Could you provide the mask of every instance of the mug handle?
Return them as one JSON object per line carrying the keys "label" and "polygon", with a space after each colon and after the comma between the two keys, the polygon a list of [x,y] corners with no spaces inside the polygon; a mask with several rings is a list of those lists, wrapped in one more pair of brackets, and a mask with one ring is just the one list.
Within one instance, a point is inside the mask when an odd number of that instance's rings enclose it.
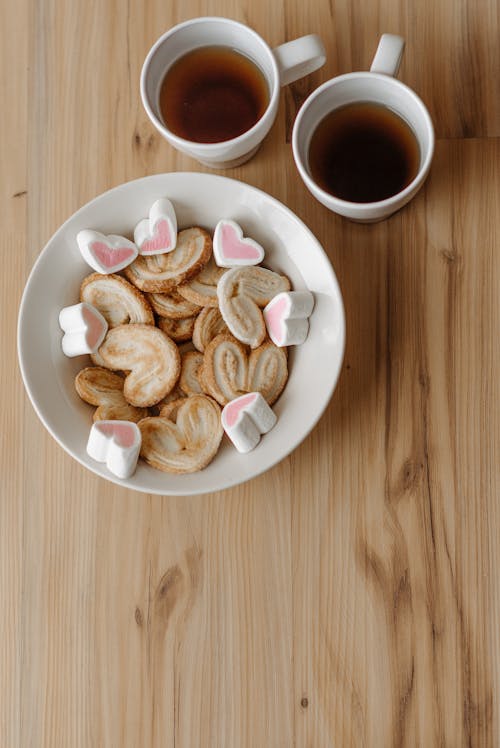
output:
{"label": "mug handle", "polygon": [[383,74],[395,77],[398,72],[404,50],[405,42],[402,37],[395,35],[386,33],[381,36],[377,49],[370,68],[370,72]]}
{"label": "mug handle", "polygon": [[318,35],[314,34],[310,34],[299,38],[276,47],[272,51],[276,60],[280,74],[281,87],[295,81],[320,68],[326,62],[326,55],[324,46]]}

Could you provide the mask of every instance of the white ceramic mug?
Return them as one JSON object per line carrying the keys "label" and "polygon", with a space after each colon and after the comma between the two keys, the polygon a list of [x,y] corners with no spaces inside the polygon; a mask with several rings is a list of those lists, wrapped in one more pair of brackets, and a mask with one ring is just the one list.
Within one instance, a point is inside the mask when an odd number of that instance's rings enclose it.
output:
{"label": "white ceramic mug", "polygon": [[[174,147],[210,167],[225,168],[241,164],[253,156],[274,122],[278,108],[280,87],[296,80],[321,67],[326,59],[323,45],[317,34],[308,35],[271,49],[255,31],[236,21],[219,17],[201,17],[180,24],[167,31],[153,46],[147,56],[142,69],[140,86],[143,105],[154,126]],[[256,63],[266,78],[269,90],[269,103],[262,117],[248,130],[236,138],[216,143],[200,143],[184,139],[175,134],[166,126],[160,111],[159,100],[161,84],[167,70],[180,57],[192,50],[203,46],[226,46],[238,51]]]}
{"label": "white ceramic mug", "polygon": [[[419,190],[428,174],[434,151],[434,131],[431,119],[426,107],[414,91],[393,77],[397,74],[404,47],[404,41],[401,37],[385,33],[381,38],[369,72],[356,72],[339,76],[324,83],[310,95],[301,108],[294,123],[292,142],[294,159],[299,172],[306,186],[316,199],[332,211],[358,222],[375,222],[386,218],[406,204]],[[400,192],[383,200],[367,203],[353,202],[337,198],[319,187],[312,177],[308,161],[309,148],[312,136],[320,121],[333,110],[354,102],[373,102],[388,107],[409,124],[418,141],[420,152],[420,164],[415,178]]]}

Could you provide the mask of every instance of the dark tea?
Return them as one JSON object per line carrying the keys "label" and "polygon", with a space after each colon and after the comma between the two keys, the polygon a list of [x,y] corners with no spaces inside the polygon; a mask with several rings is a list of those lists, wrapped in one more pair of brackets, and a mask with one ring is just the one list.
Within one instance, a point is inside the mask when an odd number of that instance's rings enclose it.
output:
{"label": "dark tea", "polygon": [[335,197],[352,202],[363,203],[380,201],[399,193],[417,176],[420,163],[420,151],[417,139],[410,126],[388,107],[370,102],[359,102],[346,105],[332,111],[320,122],[312,136],[308,154],[311,176],[321,188]]}
{"label": "dark tea", "polygon": [[160,93],[160,109],[166,126],[175,134],[188,140],[203,143],[221,142],[238,136],[250,129],[263,115],[269,103],[269,90],[265,76],[252,60],[228,47],[218,46],[209,46],[196,49],[184,55],[169,68],[162,82]]}

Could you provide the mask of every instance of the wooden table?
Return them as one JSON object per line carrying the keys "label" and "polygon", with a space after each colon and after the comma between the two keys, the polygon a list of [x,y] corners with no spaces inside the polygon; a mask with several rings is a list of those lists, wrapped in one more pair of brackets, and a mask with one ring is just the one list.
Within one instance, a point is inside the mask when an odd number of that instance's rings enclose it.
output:
{"label": "wooden table", "polygon": [[[19,0],[6,6],[1,31],[2,140],[0,145],[2,253],[1,295],[5,324],[1,367],[0,632],[0,745],[6,748],[146,747],[197,748],[326,748],[408,746],[500,746],[500,489],[499,461],[500,177],[499,15],[496,0],[475,3],[464,0],[319,0],[276,3],[222,0],[204,3]],[[274,45],[309,32],[320,32],[329,53],[324,68],[284,91],[276,124],[257,157],[227,175],[260,187],[287,204],[310,226],[329,254],[343,291],[347,317],[347,348],[342,374],[329,408],[316,429],[291,456],[264,476],[226,492],[188,498],[146,496],[119,488],[87,472],[58,447],[39,422],[23,390],[16,360],[16,319],[20,295],[32,264],[55,229],[82,204],[114,185],[146,174],[204,168],[171,149],[151,127],[139,100],[138,81],[142,60],[153,41],[172,24],[200,14],[226,15],[248,23]],[[295,172],[290,147],[291,126],[299,105],[313,88],[335,74],[368,67],[381,32],[401,33],[408,41],[400,78],[418,91],[431,110],[438,137],[434,164],[426,187],[407,208],[384,223],[359,226],[333,215],[312,199]]]}

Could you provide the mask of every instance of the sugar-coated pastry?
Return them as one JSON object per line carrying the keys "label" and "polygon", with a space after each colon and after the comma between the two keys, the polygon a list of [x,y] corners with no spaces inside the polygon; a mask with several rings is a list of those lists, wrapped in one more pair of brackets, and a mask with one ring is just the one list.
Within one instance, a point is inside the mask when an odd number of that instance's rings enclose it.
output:
{"label": "sugar-coated pastry", "polygon": [[224,405],[247,391],[246,388],[248,376],[248,360],[247,347],[241,343],[229,334],[222,334],[215,337],[207,347],[204,354],[204,359],[200,374],[201,383],[205,392],[213,397],[219,404]]}
{"label": "sugar-coated pastry", "polygon": [[99,366],[83,368],[75,377],[75,387],[80,397],[89,404],[97,407],[93,416],[93,421],[104,420],[121,420],[137,422],[148,415],[147,409],[134,407],[127,402],[123,394],[124,380],[123,376]]}
{"label": "sugar-coated pastry", "polygon": [[205,230],[198,227],[193,227],[179,232],[175,249],[170,253],[149,256],[145,255],[139,255],[134,262],[125,268],[124,272],[129,281],[141,290],[152,293],[167,293],[177,286],[197,275],[210,259],[212,252],[212,241],[210,236]]}
{"label": "sugar-coated pastry", "polygon": [[178,343],[187,341],[191,339],[196,318],[195,316],[182,319],[173,319],[165,317],[164,318],[160,317],[158,320],[158,327],[164,332],[173,340]]}
{"label": "sugar-coated pastry", "polygon": [[186,395],[201,394],[203,393],[199,378],[199,372],[200,368],[203,364],[203,354],[197,351],[190,351],[181,354],[181,371],[178,384],[180,388]]}
{"label": "sugar-coated pastry", "polygon": [[91,458],[99,462],[106,463],[107,469],[119,478],[124,479],[128,478],[135,472],[142,441],[141,433],[136,423],[122,420],[108,420],[106,421],[97,421],[92,424],[87,445],[87,452]]}
{"label": "sugar-coated pastry", "polygon": [[174,208],[171,202],[166,198],[161,198],[153,203],[149,212],[149,218],[142,219],[136,226],[134,232],[134,239],[141,255],[153,255],[170,252],[175,249],[177,238],[177,222]]}
{"label": "sugar-coated pastry", "polygon": [[223,428],[238,451],[244,453],[251,451],[260,441],[261,435],[266,433],[275,425],[277,418],[274,412],[259,392],[253,392],[241,396],[231,401],[223,408],[221,416]]}
{"label": "sugar-coated pastry", "polygon": [[240,266],[257,265],[263,261],[265,253],[261,245],[252,239],[243,237],[243,232],[239,224],[231,220],[224,219],[219,221],[215,229],[213,241],[213,252],[215,261],[218,266],[225,268]]}
{"label": "sugar-coated pastry", "polygon": [[159,417],[165,418],[171,420],[174,424],[176,421],[179,408],[184,402],[187,398],[187,396],[183,396],[167,403],[162,406],[158,413]]}
{"label": "sugar-coated pastry", "polygon": [[161,415],[161,409],[166,405],[172,402],[186,397],[186,394],[180,387],[178,383],[165,397],[156,404],[156,408],[158,408]]}
{"label": "sugar-coated pastry", "polygon": [[228,333],[229,329],[223,319],[219,309],[214,307],[205,307],[196,318],[193,330],[192,339],[193,343],[197,350],[203,353],[206,347],[211,340],[218,335],[224,333]]}
{"label": "sugar-coated pastry", "polygon": [[309,328],[309,318],[312,312],[314,304],[314,295],[308,291],[291,291],[278,294],[266,305],[263,311],[264,318],[269,337],[278,346],[298,345],[304,342],[307,336]]}
{"label": "sugar-coated pastry", "polygon": [[266,341],[256,349],[251,351],[248,361],[248,369],[247,392],[256,391],[260,392],[270,405],[276,401],[285,387],[288,377],[288,360],[286,348],[277,348],[271,341]]}
{"label": "sugar-coated pastry", "polygon": [[202,307],[189,301],[181,295],[174,289],[167,294],[155,293],[145,294],[154,311],[159,316],[174,319],[182,319],[196,315],[201,311]]}
{"label": "sugar-coated pastry", "polygon": [[[194,395],[184,399],[169,417],[151,417],[143,419],[138,425],[142,435],[141,455],[152,467],[171,473],[191,473],[202,469],[209,464],[217,452],[223,433],[219,406],[210,398],[204,395]],[[171,420],[175,415],[175,422]]]}
{"label": "sugar-coated pastry", "polygon": [[80,293],[81,301],[88,302],[98,309],[106,320],[110,328],[127,323],[154,325],[154,316],[150,304],[144,295],[130,283],[119,275],[104,275],[95,273],[86,277],[81,284]]}
{"label": "sugar-coated pastry", "polygon": [[156,404],[172,390],[177,382],[180,372],[180,355],[176,345],[164,332],[151,325],[131,324],[111,328],[98,352],[106,367],[113,370],[120,370],[129,372],[125,379],[123,393],[127,402],[137,407],[148,407]]}
{"label": "sugar-coated pastry", "polygon": [[216,265],[212,256],[201,272],[187,282],[177,287],[178,293],[190,301],[202,307],[218,307],[217,286],[220,279],[226,271]]}
{"label": "sugar-coated pastry", "polygon": [[108,329],[108,325],[102,314],[90,304],[84,302],[63,308],[59,314],[59,324],[64,333],[61,343],[63,352],[67,357],[72,357],[96,352],[103,340]]}
{"label": "sugar-coated pastry", "polygon": [[95,353],[88,354],[90,355],[90,357],[91,361],[94,366],[104,368],[105,366],[104,362],[98,352],[97,350]]}
{"label": "sugar-coated pastry", "polygon": [[79,232],[76,238],[82,257],[89,266],[99,273],[106,274],[118,272],[135,260],[138,254],[138,248],[134,243],[124,237],[117,235],[105,235],[97,231],[86,229]]}
{"label": "sugar-coated pastry", "polygon": [[205,392],[210,395],[222,405],[224,405],[243,394],[251,392],[260,392],[269,404],[273,404],[282,392],[288,377],[287,355],[284,349],[277,347],[269,341],[248,353],[248,348],[230,335],[222,334],[212,340],[205,350],[203,364],[199,373],[200,382]]}
{"label": "sugar-coated pastry", "polygon": [[226,271],[219,281],[217,289],[220,310],[223,318],[230,331],[238,340],[255,348],[262,344],[266,336],[266,328],[262,312],[262,307],[266,306],[277,293],[290,290],[290,283],[288,278],[261,267],[248,266],[234,268]]}

